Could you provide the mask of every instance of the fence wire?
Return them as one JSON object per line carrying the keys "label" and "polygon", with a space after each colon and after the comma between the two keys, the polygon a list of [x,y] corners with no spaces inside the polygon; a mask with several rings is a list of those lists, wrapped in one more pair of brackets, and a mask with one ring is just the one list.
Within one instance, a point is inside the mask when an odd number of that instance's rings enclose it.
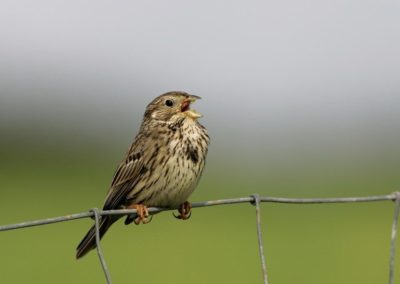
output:
{"label": "fence wire", "polygon": [[[277,203],[300,204],[316,204],[339,203],[379,202],[380,201],[395,201],[395,205],[391,235],[389,263],[389,284],[394,284],[395,255],[398,226],[398,221],[400,213],[400,192],[395,192],[391,194],[378,196],[356,197],[322,198],[283,198],[277,197],[261,196],[254,194],[249,197],[216,200],[192,203],[192,208],[196,208],[212,206],[227,205],[243,203],[248,203],[255,206],[257,235],[263,283],[268,284],[267,269],[264,252],[261,225],[261,203]],[[109,210],[105,211],[94,208],[86,212],[79,213],[63,216],[30,221],[0,226],[0,231],[6,231],[67,221],[84,218],[90,218],[94,219],[96,232],[97,253],[108,284],[112,283],[111,277],[102,250],[100,242],[99,225],[100,216],[111,215],[134,215],[137,211],[133,209]],[[148,208],[149,214],[154,214],[163,211],[175,210],[176,209],[154,208]]]}

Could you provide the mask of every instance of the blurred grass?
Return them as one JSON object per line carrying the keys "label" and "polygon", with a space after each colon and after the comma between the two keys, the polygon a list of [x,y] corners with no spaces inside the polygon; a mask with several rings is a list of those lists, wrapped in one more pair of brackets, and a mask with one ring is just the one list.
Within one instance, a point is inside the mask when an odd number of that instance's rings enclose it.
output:
{"label": "blurred grass", "polygon": [[[124,226],[122,222],[116,223],[107,234],[102,243],[107,262],[115,283],[260,283],[261,277],[256,235],[254,207],[246,204],[196,209],[189,222],[182,222],[174,219],[169,212],[156,215],[152,223],[145,226]],[[262,204],[262,213],[264,240],[270,283],[383,283],[387,282],[390,233],[394,205],[390,202],[364,204],[297,205]],[[105,153],[103,145],[82,145],[78,149],[62,150],[56,147],[8,147],[9,151],[2,153],[0,178],[2,185],[0,204],[1,224],[57,216],[85,211],[93,207],[100,207],[114,170],[122,154],[118,146]],[[386,194],[394,191],[397,178],[392,168],[385,172],[383,167],[378,169],[387,175],[368,175],[369,168],[349,170],[346,176],[333,174],[327,169],[337,167],[331,164],[318,167],[308,165],[300,170],[296,167],[264,167],[258,172],[244,173],[239,165],[219,166],[225,162],[210,156],[209,163],[203,179],[191,200],[195,201],[244,196],[257,192],[266,195],[299,197],[306,196],[343,196],[377,194]],[[75,221],[0,233],[1,266],[0,283],[104,283],[103,274],[95,251],[80,261],[74,259],[75,247],[91,224],[92,220]],[[396,280],[400,271],[396,270]]]}

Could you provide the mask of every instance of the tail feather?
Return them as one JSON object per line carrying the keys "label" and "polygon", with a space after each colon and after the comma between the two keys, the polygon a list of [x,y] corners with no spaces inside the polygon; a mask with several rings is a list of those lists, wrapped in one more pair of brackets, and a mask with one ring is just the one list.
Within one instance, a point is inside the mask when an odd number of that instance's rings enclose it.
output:
{"label": "tail feather", "polygon": [[[96,233],[95,226],[92,226],[85,236],[79,244],[76,250],[76,259],[78,259],[82,257],[88,253],[92,249],[96,248]],[[101,239],[109,228],[117,219],[113,218],[109,216],[104,216],[100,218],[99,227],[99,231],[100,239]]]}

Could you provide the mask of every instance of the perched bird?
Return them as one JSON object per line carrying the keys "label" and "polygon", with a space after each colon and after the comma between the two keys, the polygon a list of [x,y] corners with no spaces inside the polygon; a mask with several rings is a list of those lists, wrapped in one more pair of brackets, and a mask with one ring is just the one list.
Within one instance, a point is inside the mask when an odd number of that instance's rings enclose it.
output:
{"label": "perched bird", "polygon": [[[137,224],[148,223],[150,219],[147,207],[178,208],[179,214],[176,218],[184,220],[189,218],[191,206],[187,200],[197,185],[204,167],[209,143],[209,137],[205,128],[197,121],[202,115],[189,107],[193,102],[200,97],[177,91],[166,93],[156,98],[147,106],[139,132],[124,159],[117,169],[105,199],[103,210],[120,209],[138,209],[135,216],[130,215],[126,217],[125,224],[133,222]],[[93,226],[87,233],[76,249],[76,259],[80,258],[96,247],[95,236],[95,227]],[[100,238],[104,235],[111,225],[122,216],[101,216],[99,223]]]}

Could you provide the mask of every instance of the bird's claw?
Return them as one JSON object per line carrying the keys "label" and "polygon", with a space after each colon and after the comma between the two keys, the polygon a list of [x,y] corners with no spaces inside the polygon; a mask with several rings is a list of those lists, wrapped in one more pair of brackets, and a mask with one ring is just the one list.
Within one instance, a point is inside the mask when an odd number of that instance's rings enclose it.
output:
{"label": "bird's claw", "polygon": [[134,219],[134,223],[137,225],[141,224],[139,223],[146,224],[147,224],[151,222],[153,218],[153,217],[151,214],[150,216],[143,218],[140,216],[138,216]]}
{"label": "bird's claw", "polygon": [[191,212],[188,212],[190,213],[185,216],[181,215],[183,214],[178,214],[172,213],[175,218],[177,219],[186,220],[190,218],[191,216]]}
{"label": "bird's claw", "polygon": [[183,203],[178,210],[179,214],[177,215],[173,213],[173,216],[177,219],[186,220],[190,218],[191,216],[191,204],[187,201]]}
{"label": "bird's claw", "polygon": [[131,209],[135,209],[137,210],[136,214],[136,218],[132,221],[137,225],[141,224],[139,223],[146,224],[152,221],[152,215],[151,217],[146,206],[141,204],[135,204],[128,207]]}

